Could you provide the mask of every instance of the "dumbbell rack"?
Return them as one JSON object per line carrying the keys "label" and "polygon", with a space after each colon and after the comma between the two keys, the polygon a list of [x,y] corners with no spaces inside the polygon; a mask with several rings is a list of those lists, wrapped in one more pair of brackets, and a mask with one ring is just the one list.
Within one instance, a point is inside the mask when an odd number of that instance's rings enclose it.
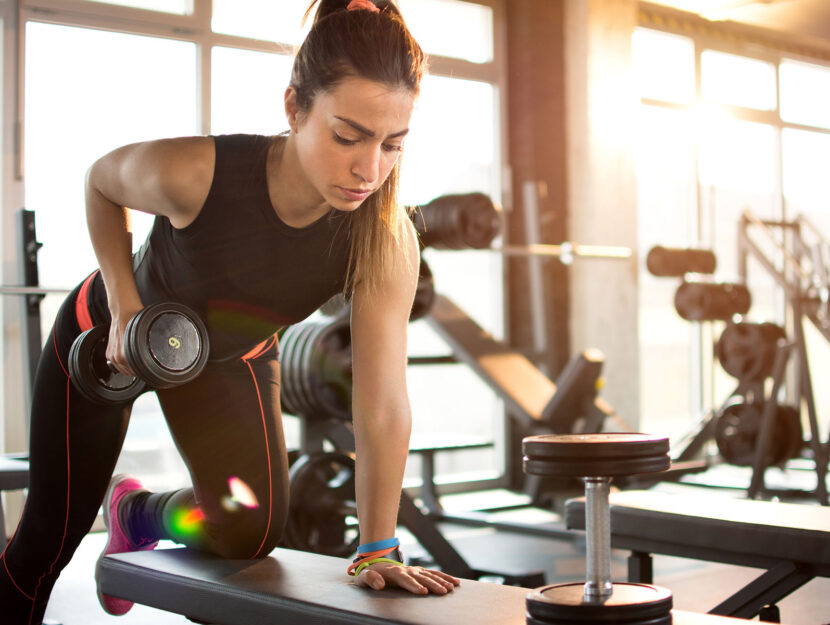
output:
{"label": "dumbbell rack", "polygon": [[[743,282],[747,282],[749,258],[755,259],[782,289],[786,297],[790,314],[789,322],[794,336],[791,355],[795,366],[794,403],[798,407],[806,405],[810,434],[808,443],[813,456],[817,485],[814,493],[821,505],[828,505],[828,494],[826,482],[830,441],[822,441],[819,426],[807,355],[804,327],[805,317],[830,342],[830,278],[827,273],[830,260],[830,247],[818,231],[805,217],[801,216],[792,221],[777,221],[761,220],[747,209],[741,216],[738,231],[738,270]],[[749,497],[756,497],[764,488],[763,468],[756,463],[749,489]],[[767,418],[762,424],[762,429],[771,427]]]}

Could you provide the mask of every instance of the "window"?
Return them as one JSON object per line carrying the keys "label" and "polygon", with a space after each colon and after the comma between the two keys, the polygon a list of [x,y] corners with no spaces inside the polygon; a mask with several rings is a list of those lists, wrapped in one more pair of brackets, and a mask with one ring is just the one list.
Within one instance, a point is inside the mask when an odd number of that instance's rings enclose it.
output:
{"label": "window", "polygon": [[[753,108],[761,110],[774,110],[776,106],[776,78],[774,65],[767,62],[712,50],[704,50],[701,57],[702,97],[711,102]],[[740,75],[740,80],[735,79]]]}
{"label": "window", "polygon": [[289,83],[292,60],[289,56],[234,48],[214,47],[212,55],[211,104],[211,133],[216,134],[245,133],[277,134],[288,129],[283,106],[285,89]]}
{"label": "window", "polygon": [[781,116],[784,121],[798,124],[816,126],[823,128],[830,128],[830,68],[807,63],[785,60],[780,65],[781,99]]}
{"label": "window", "polygon": [[302,23],[304,14],[310,4],[310,0],[281,0],[277,2],[270,0],[212,0],[212,18],[211,25],[214,32],[248,38],[265,40],[294,45],[300,45],[310,25],[313,15],[309,17],[308,23],[304,28]]}
{"label": "window", "polygon": [[109,4],[163,12],[174,14],[184,15],[192,13],[192,0],[86,0],[102,4]]}
{"label": "window", "polygon": [[632,43],[632,53],[634,65],[634,73],[641,97],[679,103],[691,103],[695,97],[695,68],[694,45],[691,39],[648,29],[639,28],[635,31]]}

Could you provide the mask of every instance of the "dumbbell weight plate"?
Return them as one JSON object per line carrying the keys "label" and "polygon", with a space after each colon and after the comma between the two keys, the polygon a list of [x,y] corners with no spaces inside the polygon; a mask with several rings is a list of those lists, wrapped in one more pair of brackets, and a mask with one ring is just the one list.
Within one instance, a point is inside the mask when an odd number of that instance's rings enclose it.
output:
{"label": "dumbbell weight plate", "polygon": [[669,442],[667,437],[637,433],[598,433],[590,434],[537,435],[523,438],[524,472],[529,474],[558,477],[608,477],[660,472],[669,469],[671,462],[669,456]]}
{"label": "dumbbell weight plate", "polygon": [[67,365],[73,385],[88,400],[101,404],[117,404],[130,402],[146,389],[145,383],[140,379],[120,373],[110,368],[105,357],[109,331],[108,326],[99,325],[79,335],[70,348]]}
{"label": "dumbbell weight plate", "polygon": [[614,583],[612,595],[592,602],[584,597],[584,583],[567,583],[539,588],[529,593],[525,599],[529,621],[546,625],[553,624],[567,625],[581,623],[625,625],[668,625],[672,622],[671,611],[673,605],[671,592],[663,587],[644,584],[626,583]]}
{"label": "dumbbell weight plate", "polygon": [[208,358],[207,332],[203,323],[195,313],[186,306],[175,303],[165,302],[149,306],[132,317],[126,328],[125,350],[127,359],[136,374],[150,386],[156,388],[166,388],[192,380],[204,367]]}

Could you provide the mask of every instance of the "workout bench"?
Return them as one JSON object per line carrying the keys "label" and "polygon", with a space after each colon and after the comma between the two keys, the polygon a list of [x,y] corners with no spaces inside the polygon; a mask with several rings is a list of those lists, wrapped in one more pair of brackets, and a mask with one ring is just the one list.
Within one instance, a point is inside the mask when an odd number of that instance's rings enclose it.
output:
{"label": "workout bench", "polygon": [[[749,618],[758,614],[768,605],[773,605],[815,577],[830,577],[830,508],[817,506],[644,491],[624,491],[610,496],[611,547],[630,550],[628,573],[629,582],[651,583],[653,574],[651,554],[655,553],[768,570],[711,610],[710,614]],[[580,498],[566,502],[566,526],[571,529],[585,529],[585,500]]]}
{"label": "workout bench", "polygon": [[[525,597],[529,589],[464,580],[462,585],[446,596],[419,597],[400,590],[373,591],[357,587],[344,576],[348,560],[277,548],[269,557],[259,560],[228,560],[182,548],[111,555],[103,559],[100,571],[100,582],[103,593],[185,616],[197,622],[219,625],[264,625],[278,622],[282,625],[363,625],[389,624],[414,625],[456,625],[467,623],[482,625],[525,625]],[[730,618],[673,611],[674,625],[726,625],[741,622]]]}
{"label": "workout bench", "polygon": [[[0,492],[8,490],[19,490],[24,489],[28,486],[29,470],[29,463],[24,459],[11,456],[0,455]],[[2,501],[0,501],[0,554],[6,546],[7,540],[5,528],[5,519]]]}

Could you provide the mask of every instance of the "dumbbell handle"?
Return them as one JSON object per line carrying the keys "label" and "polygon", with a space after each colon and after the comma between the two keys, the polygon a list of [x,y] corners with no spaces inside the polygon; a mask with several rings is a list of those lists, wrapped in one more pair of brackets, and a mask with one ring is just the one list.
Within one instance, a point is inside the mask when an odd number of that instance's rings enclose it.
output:
{"label": "dumbbell handle", "polygon": [[586,581],[583,592],[586,600],[593,600],[610,596],[612,592],[612,585],[610,569],[610,513],[609,504],[610,478],[606,477],[583,477],[585,484],[586,506],[585,510],[586,532]]}

